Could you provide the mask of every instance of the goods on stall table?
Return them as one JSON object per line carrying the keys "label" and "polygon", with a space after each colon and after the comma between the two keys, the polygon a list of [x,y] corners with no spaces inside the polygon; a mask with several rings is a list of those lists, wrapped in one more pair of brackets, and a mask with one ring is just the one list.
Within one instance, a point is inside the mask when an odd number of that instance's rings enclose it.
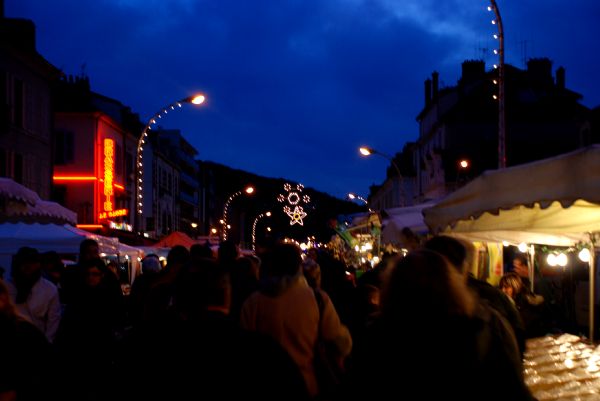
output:
{"label": "goods on stall table", "polygon": [[525,381],[535,397],[540,401],[561,401],[565,400],[579,401],[596,400],[600,399],[600,346],[596,347],[580,337],[569,334],[565,334],[557,336],[549,336],[528,340],[524,361]]}

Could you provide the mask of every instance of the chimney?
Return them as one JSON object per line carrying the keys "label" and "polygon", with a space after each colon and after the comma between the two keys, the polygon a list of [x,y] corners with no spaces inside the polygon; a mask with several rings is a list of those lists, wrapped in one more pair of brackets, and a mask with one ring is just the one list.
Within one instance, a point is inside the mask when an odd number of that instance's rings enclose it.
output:
{"label": "chimney", "polygon": [[432,80],[428,79],[424,81],[425,95],[425,107],[429,106],[431,103],[431,81]]}
{"label": "chimney", "polygon": [[461,84],[466,84],[471,83],[484,78],[485,76],[485,62],[481,60],[467,60],[462,63],[462,75],[459,82]]}
{"label": "chimney", "polygon": [[553,86],[552,67],[552,63],[550,59],[546,58],[536,58],[530,59],[527,63],[527,70],[529,78],[534,85],[546,85]]}
{"label": "chimney", "polygon": [[561,65],[556,71],[556,85],[558,89],[565,89],[565,70]]}
{"label": "chimney", "polygon": [[439,84],[439,73],[435,71],[432,74],[432,99],[435,100],[436,100],[438,96]]}

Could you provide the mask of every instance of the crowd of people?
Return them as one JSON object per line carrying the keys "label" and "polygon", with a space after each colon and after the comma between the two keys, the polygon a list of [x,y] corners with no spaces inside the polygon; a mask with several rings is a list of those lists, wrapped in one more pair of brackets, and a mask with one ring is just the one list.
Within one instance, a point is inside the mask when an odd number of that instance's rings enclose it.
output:
{"label": "crowd of people", "polygon": [[404,256],[391,256],[356,280],[343,263],[326,252],[311,248],[305,255],[293,244],[274,243],[252,256],[242,256],[234,243],[223,241],[216,257],[208,246],[195,245],[189,250],[179,245],[171,248],[164,266],[156,255],[147,255],[142,262],[142,274],[134,280],[130,295],[123,295],[118,278],[99,256],[98,244],[92,240],[82,241],[78,263],[65,268],[56,253],[40,255],[35,249],[23,247],[14,255],[9,278],[0,282],[0,400],[175,400],[244,398],[267,400],[389,399],[394,398],[485,400],[533,400],[524,380],[522,359],[526,338],[537,333],[527,318],[525,303],[536,303],[535,295],[526,293],[520,277],[509,273],[501,280],[501,290],[469,275],[469,245],[449,237],[433,237]]}

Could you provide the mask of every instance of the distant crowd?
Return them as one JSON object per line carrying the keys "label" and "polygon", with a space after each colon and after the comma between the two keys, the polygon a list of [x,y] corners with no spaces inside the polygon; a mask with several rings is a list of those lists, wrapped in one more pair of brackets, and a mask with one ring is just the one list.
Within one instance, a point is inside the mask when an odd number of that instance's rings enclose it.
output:
{"label": "distant crowd", "polygon": [[441,235],[416,246],[405,255],[391,255],[357,278],[346,265],[325,251],[312,248],[305,254],[293,244],[275,243],[251,256],[242,256],[234,243],[222,242],[215,258],[209,246],[195,245],[189,250],[181,246],[172,247],[164,265],[156,255],[147,255],[142,261],[142,274],[134,280],[129,294],[123,294],[117,273],[101,259],[97,242],[87,239],[81,243],[77,264],[66,266],[55,252],[41,254],[33,248],[23,247],[13,257],[10,274],[0,281],[0,400],[164,400],[230,399],[271,400],[381,400],[385,399],[534,400],[523,380],[523,356],[526,338],[542,335],[547,331],[541,309],[544,299],[532,292],[526,280],[527,259],[515,258],[514,270],[503,277],[498,288],[470,275],[470,245]]}

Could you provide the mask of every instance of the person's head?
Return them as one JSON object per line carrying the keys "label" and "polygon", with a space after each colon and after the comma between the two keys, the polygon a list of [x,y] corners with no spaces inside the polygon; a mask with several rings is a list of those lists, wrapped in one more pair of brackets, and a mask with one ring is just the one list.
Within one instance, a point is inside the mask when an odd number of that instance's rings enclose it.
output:
{"label": "person's head", "polygon": [[425,241],[424,248],[437,252],[446,257],[450,264],[462,274],[466,273],[468,269],[468,247],[470,244],[452,237],[446,236],[437,236]]}
{"label": "person's head", "polygon": [[313,288],[321,288],[321,270],[319,265],[313,258],[307,257],[302,263],[302,269],[305,277],[309,285]]}
{"label": "person's head", "polygon": [[109,261],[106,265],[107,269],[118,279],[120,279],[120,275],[119,268],[117,262],[113,261]]}
{"label": "person's head", "polygon": [[518,254],[514,256],[513,261],[513,271],[519,275],[521,277],[528,277],[529,275],[528,260],[527,256],[524,255],[526,254]]}
{"label": "person's head", "polygon": [[98,242],[92,239],[88,238],[80,242],[79,259],[79,264],[96,258],[100,258]]}
{"label": "person's head", "polygon": [[102,282],[107,272],[110,272],[104,263],[101,258],[97,258],[86,261],[83,265],[84,281],[86,286],[93,288],[98,287]]}
{"label": "person's head", "polygon": [[205,259],[190,262],[195,265],[194,268],[183,270],[176,283],[175,296],[175,305],[178,311],[188,318],[200,315],[207,311],[218,311],[222,313],[228,314],[231,306],[231,290],[230,277],[226,270],[220,267],[214,259],[204,258]]}
{"label": "person's head", "polygon": [[294,276],[299,273],[302,260],[300,248],[295,245],[286,243],[278,243],[266,254],[263,260],[263,270],[266,276],[271,277],[275,277]]}
{"label": "person's head", "polygon": [[21,247],[12,258],[12,263],[11,276],[17,290],[16,303],[21,304],[26,302],[34,285],[41,277],[42,272],[41,269],[40,257],[37,250],[29,247]]}
{"label": "person's head", "polygon": [[169,269],[178,268],[184,265],[189,262],[190,257],[190,253],[184,246],[179,245],[172,247],[167,256],[167,268]]}
{"label": "person's head", "polygon": [[142,259],[142,274],[151,274],[158,273],[161,269],[161,263],[159,257],[155,254],[149,254]]}
{"label": "person's head", "polygon": [[61,278],[62,273],[64,269],[64,264],[58,253],[52,251],[41,254],[41,264],[42,270],[46,277],[55,284],[59,282]]}
{"label": "person's head", "polygon": [[39,253],[36,249],[29,247],[21,247],[13,257],[12,264],[11,274],[14,280],[17,282],[22,280],[36,282],[41,276],[41,262]]}
{"label": "person's head", "polygon": [[459,315],[471,315],[474,304],[462,275],[452,268],[444,257],[438,253],[427,249],[409,252],[404,258],[397,261],[386,274],[381,301],[382,310],[385,317],[390,320],[396,322],[407,317],[423,322],[431,322]]}
{"label": "person's head", "polygon": [[314,261],[318,261],[318,256],[319,254],[317,248],[309,248],[307,251],[307,257],[314,260]]}
{"label": "person's head", "polygon": [[212,250],[209,245],[210,244],[207,243],[203,244],[193,244],[190,248],[190,257],[192,260],[196,260],[206,258],[211,258],[213,257]]}
{"label": "person's head", "polygon": [[218,259],[219,263],[227,263],[235,261],[239,255],[239,251],[237,246],[234,242],[229,240],[224,240],[226,241],[221,242],[218,249]]}
{"label": "person's head", "polygon": [[520,276],[514,272],[508,272],[502,276],[499,282],[499,287],[509,298],[515,299],[518,294],[523,290],[523,283]]}

